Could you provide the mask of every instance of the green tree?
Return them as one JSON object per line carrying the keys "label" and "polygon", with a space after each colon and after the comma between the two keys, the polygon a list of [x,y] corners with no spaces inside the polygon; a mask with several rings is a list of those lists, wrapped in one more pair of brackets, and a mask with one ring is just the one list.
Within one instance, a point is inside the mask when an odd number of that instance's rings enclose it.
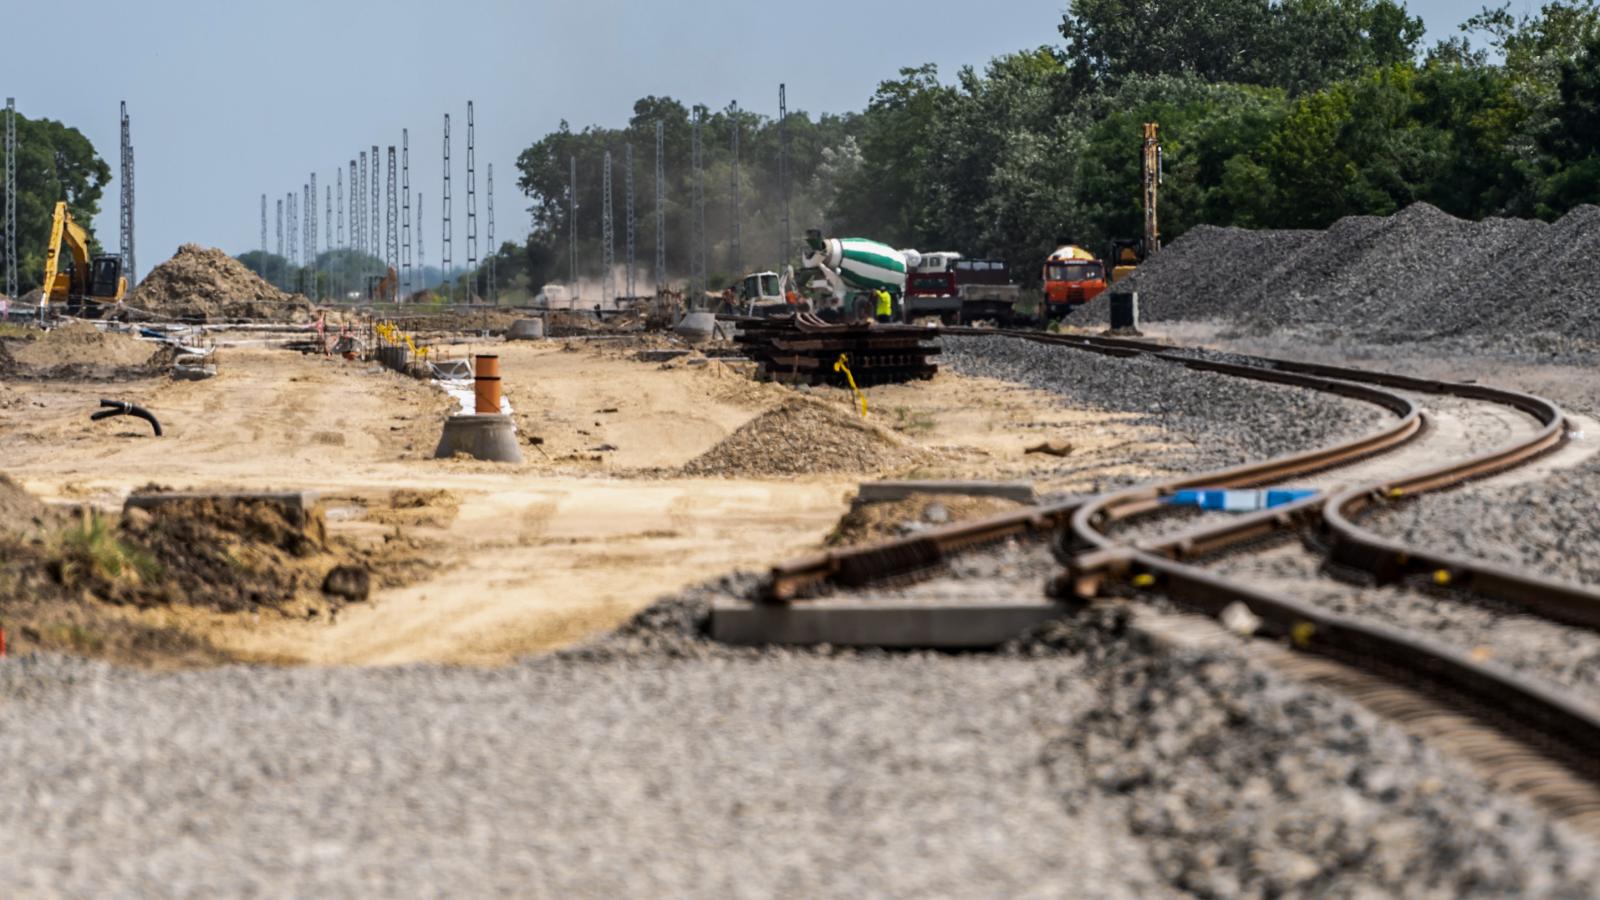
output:
{"label": "green tree", "polygon": [[1114,83],[1133,75],[1191,75],[1209,82],[1229,82],[1279,87],[1296,93],[1315,89],[1374,67],[1410,61],[1424,30],[1421,20],[1408,14],[1397,0],[1072,0],[1060,26],[1079,90]]}
{"label": "green tree", "polygon": [[1552,217],[1579,204],[1600,202],[1600,34],[1589,38],[1581,55],[1562,65],[1555,108],[1557,125],[1543,137],[1543,146],[1552,158],[1555,170],[1545,181],[1541,189],[1541,211]]}
{"label": "green tree", "polygon": [[936,65],[901,68],[900,77],[882,82],[867,107],[859,140],[863,165],[841,186],[833,208],[836,228],[895,244],[910,245],[923,233],[921,200],[926,184],[924,176],[935,141],[939,138],[940,113],[955,98],[954,90],[939,83]]}
{"label": "green tree", "polygon": [[[74,220],[90,232],[93,252],[101,252],[93,232],[93,219],[98,212],[102,190],[111,178],[110,168],[96,153],[92,144],[80,131],[50,119],[29,119],[19,114],[16,118],[17,138],[17,248],[19,257],[18,290],[26,293],[42,283],[46,247],[55,203],[65,201]],[[0,165],[3,165],[3,148],[0,148]]]}

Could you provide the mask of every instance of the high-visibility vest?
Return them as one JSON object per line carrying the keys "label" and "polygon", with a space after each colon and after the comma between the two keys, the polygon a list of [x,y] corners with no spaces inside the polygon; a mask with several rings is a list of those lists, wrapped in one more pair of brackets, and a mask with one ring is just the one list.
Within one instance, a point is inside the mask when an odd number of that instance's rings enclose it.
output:
{"label": "high-visibility vest", "polygon": [[880,289],[877,293],[877,316],[888,316],[892,315],[892,300],[890,294],[886,291]]}

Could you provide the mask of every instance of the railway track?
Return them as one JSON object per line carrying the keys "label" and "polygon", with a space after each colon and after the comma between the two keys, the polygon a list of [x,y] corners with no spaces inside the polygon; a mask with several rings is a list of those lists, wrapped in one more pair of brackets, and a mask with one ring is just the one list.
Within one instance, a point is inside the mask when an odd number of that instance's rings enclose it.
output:
{"label": "railway track", "polygon": [[[1441,554],[1378,534],[1361,521],[1391,503],[1515,469],[1562,445],[1568,428],[1563,411],[1542,398],[1496,388],[1260,357],[1225,356],[1137,340],[973,329],[945,329],[945,333],[1019,338],[1115,356],[1143,355],[1181,366],[1336,393],[1386,408],[1394,419],[1379,431],[1324,448],[947,527],[875,546],[819,554],[775,567],[764,589],[767,602],[796,603],[840,587],[857,593],[929,578],[976,550],[1012,538],[1049,542],[1059,563],[1047,587],[1055,596],[1079,602],[1153,591],[1215,618],[1245,609],[1265,660],[1290,674],[1338,688],[1414,732],[1439,741],[1480,769],[1492,783],[1517,790],[1588,832],[1600,831],[1600,710],[1543,681],[1424,634],[1327,608],[1296,580],[1262,578],[1245,564],[1219,570],[1217,562],[1255,554],[1310,553],[1318,563],[1299,570],[1307,583],[1324,579],[1344,590],[1352,578],[1365,580],[1369,591],[1433,590],[1460,602],[1493,602],[1567,626],[1600,630],[1600,592],[1474,559]],[[1186,487],[1265,487],[1289,482],[1318,488],[1316,496],[1257,513],[1184,519],[1177,528],[1161,526],[1174,518],[1162,498]],[[1474,438],[1453,408],[1487,410],[1490,426]],[[1036,574],[1036,558],[1008,570]]]}

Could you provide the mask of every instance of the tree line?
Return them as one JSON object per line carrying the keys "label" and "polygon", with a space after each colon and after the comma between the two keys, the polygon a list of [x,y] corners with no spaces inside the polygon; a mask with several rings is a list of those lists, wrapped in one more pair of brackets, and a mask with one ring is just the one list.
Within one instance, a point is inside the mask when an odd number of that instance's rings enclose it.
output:
{"label": "tree line", "polygon": [[[102,193],[112,174],[109,165],[97,154],[91,142],[81,132],[58,121],[43,118],[31,119],[17,112],[15,119],[17,153],[16,168],[16,241],[19,293],[25,294],[42,284],[46,249],[55,204],[64,200],[73,219],[90,232],[92,253],[104,252],[93,236],[92,223],[99,210]],[[5,184],[0,180],[0,211],[5,208]],[[0,141],[0,173],[6,165],[4,144]],[[0,221],[0,234],[6,225]]]}
{"label": "tree line", "polygon": [[[1424,49],[1424,23],[1395,0],[1071,0],[1053,43],[1007,54],[943,80],[934,64],[909,67],[879,85],[863,111],[833,115],[790,112],[787,123],[791,245],[783,245],[778,121],[746,110],[691,108],[672,98],[643,97],[624,128],[560,126],[519,155],[519,186],[531,202],[532,232],[524,245],[499,249],[500,283],[528,289],[570,279],[568,166],[576,158],[580,279],[599,279],[603,153],[612,152],[617,259],[623,260],[623,148],[633,146],[638,278],[649,285],[655,246],[654,129],[663,122],[666,166],[664,216],[668,272],[677,281],[688,275],[693,244],[692,122],[702,120],[708,282],[714,290],[745,272],[795,262],[795,242],[808,226],[915,248],[1005,258],[1020,279],[1037,278],[1037,263],[1063,236],[1098,250],[1110,239],[1140,234],[1140,125],[1158,121],[1167,169],[1161,208],[1163,239],[1174,240],[1196,224],[1318,229],[1351,214],[1386,215],[1422,200],[1460,217],[1557,217],[1579,203],[1600,201],[1600,0],[1554,0],[1518,17],[1506,6],[1484,8],[1451,37]],[[733,245],[733,132],[738,131],[741,244]]]}

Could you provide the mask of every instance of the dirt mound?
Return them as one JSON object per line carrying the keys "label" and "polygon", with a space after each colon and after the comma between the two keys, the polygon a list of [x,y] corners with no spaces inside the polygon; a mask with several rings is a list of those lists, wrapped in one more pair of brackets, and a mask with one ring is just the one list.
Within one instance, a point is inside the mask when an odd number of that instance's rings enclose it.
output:
{"label": "dirt mound", "polygon": [[[305,512],[293,506],[271,501],[226,497],[171,500],[146,511],[132,509],[123,515],[119,539],[126,544],[136,577],[106,592],[107,599],[144,606],[186,604],[230,612],[286,609],[304,594],[316,592],[343,576],[329,576],[346,562],[327,541],[325,521],[319,509]],[[365,599],[365,588],[354,598],[339,588],[330,595],[333,600]]]}
{"label": "dirt mound", "polygon": [[181,246],[173,257],[148,273],[127,299],[127,305],[136,312],[145,312],[155,317],[203,321],[226,319],[254,319],[303,322],[313,318],[315,308],[305,296],[287,294],[270,285],[242,263],[218,249],[186,244]]}
{"label": "dirt mound", "polygon": [[855,502],[824,542],[829,546],[853,546],[898,538],[954,522],[984,518],[1013,510],[1022,505],[1015,501],[998,497],[952,495],[913,494],[899,501],[868,503]]}
{"label": "dirt mound", "polygon": [[[1324,231],[1280,231],[1198,227],[1142,265],[1125,285],[1141,293],[1141,314],[1148,320],[1220,320],[1261,334],[1289,327],[1389,344],[1460,337],[1510,341],[1529,334],[1600,342],[1600,310],[1593,301],[1594,284],[1600,283],[1600,207],[1580,206],[1555,223],[1514,219],[1461,220],[1423,202],[1388,217],[1348,216]],[[1098,321],[1105,311],[1090,309],[1087,318]]]}
{"label": "dirt mound", "polygon": [[22,374],[48,374],[67,372],[89,375],[106,375],[148,369],[164,355],[164,348],[126,334],[102,332],[89,322],[75,322],[50,330],[37,339],[20,343],[11,351],[14,362]]}
{"label": "dirt mound", "polygon": [[710,450],[686,464],[681,471],[686,476],[764,477],[768,476],[843,472],[870,473],[901,468],[928,460],[925,452],[907,445],[895,434],[865,421],[847,409],[812,400],[793,399],[745,424]]}
{"label": "dirt mound", "polygon": [[0,537],[20,537],[47,527],[58,518],[48,506],[24,490],[20,485],[7,475],[0,473]]}

